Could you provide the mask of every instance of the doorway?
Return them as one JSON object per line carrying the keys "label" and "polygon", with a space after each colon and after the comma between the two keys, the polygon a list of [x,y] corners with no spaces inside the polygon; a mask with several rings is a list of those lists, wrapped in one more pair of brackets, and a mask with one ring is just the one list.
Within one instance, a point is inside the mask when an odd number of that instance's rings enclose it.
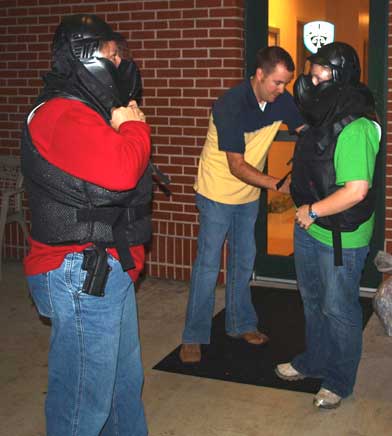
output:
{"label": "doorway", "polygon": [[[311,54],[303,43],[303,34],[304,24],[313,21],[326,21],[334,25],[334,40],[346,42],[355,47],[360,59],[362,70],[361,80],[369,86],[376,98],[377,104],[377,111],[384,127],[386,112],[387,68],[386,61],[389,0],[321,0],[317,2],[310,0],[262,0],[256,2],[249,0],[246,3],[245,17],[246,45],[246,74],[248,78],[254,71],[253,61],[257,49],[268,44],[277,43],[290,53],[296,64],[296,76],[302,73],[306,58]],[[256,236],[257,252],[254,274],[255,280],[274,280],[289,284],[295,284],[295,273],[293,255],[293,231],[295,210],[290,196],[262,191],[259,217],[256,227]],[[361,283],[362,287],[373,289],[377,287],[381,278],[373,263],[374,255],[384,247],[385,212],[384,182],[385,178],[385,133],[380,148],[379,170],[376,176],[379,189],[376,210],[376,227],[371,246],[371,250]],[[289,135],[287,131],[282,130],[277,135],[269,153],[266,169],[272,176],[283,177],[290,169],[289,162],[292,156],[295,142],[295,137]],[[287,88],[292,93],[293,81]]]}

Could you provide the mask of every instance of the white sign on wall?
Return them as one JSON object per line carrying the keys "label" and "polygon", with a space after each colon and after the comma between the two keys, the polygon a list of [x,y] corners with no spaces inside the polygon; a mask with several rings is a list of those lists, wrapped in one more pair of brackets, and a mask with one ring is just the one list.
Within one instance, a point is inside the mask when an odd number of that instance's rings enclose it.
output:
{"label": "white sign on wall", "polygon": [[316,53],[320,47],[325,45],[334,41],[334,24],[324,21],[314,21],[308,23],[304,25],[303,34],[304,44],[307,49],[312,53]]}

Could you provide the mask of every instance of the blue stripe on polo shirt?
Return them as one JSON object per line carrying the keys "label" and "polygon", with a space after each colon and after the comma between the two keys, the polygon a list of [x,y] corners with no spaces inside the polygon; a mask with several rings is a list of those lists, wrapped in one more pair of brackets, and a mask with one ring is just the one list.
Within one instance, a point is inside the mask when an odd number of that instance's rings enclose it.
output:
{"label": "blue stripe on polo shirt", "polygon": [[286,91],[281,95],[272,103],[267,103],[263,112],[260,108],[249,79],[247,79],[238,85],[230,89],[214,103],[212,110],[214,122],[217,129],[218,137],[218,145],[220,150],[233,152],[244,153],[245,149],[245,141],[244,134],[256,131],[271,124],[276,121],[281,121],[288,126],[290,132],[304,123],[290,93]]}

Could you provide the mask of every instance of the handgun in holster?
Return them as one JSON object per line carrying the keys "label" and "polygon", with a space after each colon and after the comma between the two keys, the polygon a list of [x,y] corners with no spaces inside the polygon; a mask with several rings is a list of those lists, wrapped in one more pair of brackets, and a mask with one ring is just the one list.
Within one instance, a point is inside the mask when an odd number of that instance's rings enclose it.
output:
{"label": "handgun in holster", "polygon": [[83,252],[84,258],[83,257],[82,269],[88,272],[83,285],[82,292],[90,295],[103,297],[106,284],[111,268],[108,264],[107,259],[108,256],[105,248],[95,245],[85,249]]}

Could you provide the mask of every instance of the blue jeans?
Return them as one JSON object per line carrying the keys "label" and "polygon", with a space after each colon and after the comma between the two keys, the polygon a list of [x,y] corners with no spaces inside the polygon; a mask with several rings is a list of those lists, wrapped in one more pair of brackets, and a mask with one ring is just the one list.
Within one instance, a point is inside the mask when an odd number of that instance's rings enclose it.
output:
{"label": "blue jeans", "polygon": [[258,321],[251,299],[250,287],[249,283],[253,270],[256,251],[255,245],[254,228],[258,213],[259,201],[238,205],[231,205],[214,202],[197,193],[196,202],[199,212],[199,219],[200,225],[198,239],[198,250],[196,259],[193,266],[183,339],[183,343],[192,343],[209,344],[211,327],[215,301],[215,289],[221,262],[221,253],[224,242],[227,236],[229,249],[227,269],[226,300],[226,316],[225,321],[227,333],[233,335],[256,330]]}
{"label": "blue jeans", "polygon": [[86,273],[81,267],[83,255],[79,253],[68,254],[58,269],[45,273],[28,277],[30,292],[40,314],[51,319],[52,324],[48,368],[48,391],[45,410],[46,410],[47,436],[146,436],[147,430],[141,395],[143,380],[143,370],[141,360],[134,286],[128,274],[122,271],[120,263],[110,256],[108,260],[111,270],[105,291],[105,297],[91,296],[81,292]]}
{"label": "blue jeans", "polygon": [[322,243],[310,236],[307,232],[296,225],[295,230],[295,264],[299,289],[303,300],[306,325],[306,351],[293,359],[292,364],[295,369],[304,375],[311,377],[322,378],[322,386],[344,398],[352,394],[362,350],[362,311],[359,299],[359,292],[361,275],[368,252],[368,246],[352,249],[343,249],[343,266],[334,266],[333,248]]}

